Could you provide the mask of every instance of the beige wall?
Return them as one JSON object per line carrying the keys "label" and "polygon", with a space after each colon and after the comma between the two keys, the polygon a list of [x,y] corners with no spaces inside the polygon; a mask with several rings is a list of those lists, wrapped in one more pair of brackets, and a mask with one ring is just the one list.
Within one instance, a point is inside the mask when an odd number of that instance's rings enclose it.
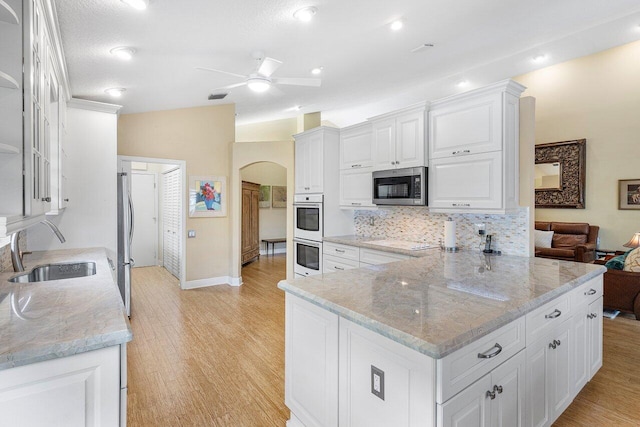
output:
{"label": "beige wall", "polygon": [[529,88],[524,94],[536,98],[536,144],[583,138],[587,139],[586,209],[535,209],[535,217],[539,220],[577,221],[600,225],[601,248],[623,249],[621,245],[630,239],[633,233],[640,230],[640,212],[618,210],[618,179],[640,179],[640,169],[638,165],[640,155],[640,42],[634,42],[623,46],[549,67],[513,78]]}
{"label": "beige wall", "polygon": [[241,189],[241,170],[249,165],[261,162],[272,162],[286,168],[287,202],[286,216],[287,258],[287,278],[293,278],[293,220],[292,207],[294,188],[294,141],[282,141],[278,142],[239,142],[232,145],[232,163],[231,186],[233,193],[232,210],[239,213],[232,216],[232,228],[234,237],[232,241],[231,255],[232,259],[232,277],[239,277],[241,269],[240,245],[241,227],[241,199],[240,195]]}
{"label": "beige wall", "polygon": [[[257,183],[261,185],[278,186],[287,186],[287,171],[284,167],[274,163],[268,162],[258,162],[241,169],[241,180]],[[264,207],[259,208],[259,239],[276,238],[286,237],[287,209],[283,208],[273,208],[270,201],[268,207]]]}
{"label": "beige wall", "polygon": [[[187,176],[198,175],[230,176],[230,150],[235,137],[235,105],[229,104],[219,106],[203,107],[120,115],[118,122],[118,155],[185,160],[187,165]],[[188,207],[185,207],[186,223],[187,229],[196,230],[197,238],[187,239],[186,250],[186,281],[215,278],[230,276],[231,257],[229,251],[231,244],[231,217],[234,213],[231,192],[228,187],[229,201],[226,218],[188,218]]]}
{"label": "beige wall", "polygon": [[293,135],[298,133],[298,118],[291,118],[236,126],[236,142],[249,142],[272,141],[286,141],[293,140]]}

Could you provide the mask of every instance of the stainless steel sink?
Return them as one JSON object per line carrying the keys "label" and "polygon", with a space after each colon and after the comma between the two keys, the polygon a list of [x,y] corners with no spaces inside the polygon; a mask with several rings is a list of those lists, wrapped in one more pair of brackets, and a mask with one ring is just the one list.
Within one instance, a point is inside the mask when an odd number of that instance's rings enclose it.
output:
{"label": "stainless steel sink", "polygon": [[8,282],[20,283],[39,282],[91,276],[96,274],[96,262],[74,262],[72,263],[60,263],[43,265],[34,267],[31,271],[12,277]]}

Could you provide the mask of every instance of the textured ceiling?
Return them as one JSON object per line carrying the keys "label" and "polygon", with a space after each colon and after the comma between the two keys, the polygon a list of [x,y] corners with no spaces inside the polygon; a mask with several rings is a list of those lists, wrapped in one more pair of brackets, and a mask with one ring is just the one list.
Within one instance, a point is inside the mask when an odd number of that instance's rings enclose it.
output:
{"label": "textured ceiling", "polygon": [[[302,112],[323,111],[323,118],[342,125],[416,101],[436,98],[530,71],[537,68],[640,39],[640,3],[636,0],[550,0],[528,1],[504,0],[319,0],[315,2],[295,0],[151,0],[147,11],[136,11],[118,0],[55,0],[73,97],[114,103],[104,90],[110,87],[123,87],[128,90],[117,102],[128,113],[236,102],[237,122],[243,123],[291,117],[301,112],[287,110],[298,104]],[[279,86],[279,90],[256,95],[244,87],[232,89],[223,101],[210,101],[206,98],[217,88],[242,81],[236,77],[201,71],[195,67],[217,68],[240,74],[249,74],[256,67],[251,55],[257,49],[284,63],[273,77],[311,77],[310,68],[324,66],[322,87]],[[311,23],[302,23],[292,18],[293,11],[308,5],[316,6],[319,12]],[[123,62],[111,57],[109,50],[118,46],[129,46],[137,51],[132,61]],[[388,24],[399,17],[404,21],[404,28],[397,32],[390,32]],[[541,53],[547,54],[548,62],[536,65],[530,58]],[[412,53],[412,49],[424,43],[432,43],[436,46]],[[469,86],[463,89],[455,85],[462,79],[469,80]]]}

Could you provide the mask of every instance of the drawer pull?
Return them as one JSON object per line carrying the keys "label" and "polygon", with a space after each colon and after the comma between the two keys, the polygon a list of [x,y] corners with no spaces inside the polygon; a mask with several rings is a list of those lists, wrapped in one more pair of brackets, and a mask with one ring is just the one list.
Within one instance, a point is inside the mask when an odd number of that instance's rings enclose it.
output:
{"label": "drawer pull", "polygon": [[353,168],[359,168],[363,166],[359,164],[355,164],[350,166]]}
{"label": "drawer pull", "polygon": [[344,268],[336,266],[334,266],[334,269],[339,270],[344,270]]}
{"label": "drawer pull", "polygon": [[584,293],[584,295],[592,295],[596,294],[597,291],[594,289],[590,289],[590,290]]}
{"label": "drawer pull", "polygon": [[[502,346],[500,346],[497,342],[492,348],[483,353],[478,353],[477,357],[483,359],[487,359],[492,358],[498,355],[502,350]],[[487,354],[490,351],[494,349],[496,349],[494,352]]]}
{"label": "drawer pull", "polygon": [[495,391],[487,391],[486,393],[486,397],[488,397],[492,400],[494,400],[496,398],[496,394]]}
{"label": "drawer pull", "polygon": [[468,203],[452,203],[453,208],[454,207],[459,207],[457,206],[464,207],[468,207],[472,206]]}
{"label": "drawer pull", "polygon": [[452,155],[462,154],[463,153],[467,154],[470,153],[470,150],[466,149],[467,150],[460,150],[452,152]]}
{"label": "drawer pull", "polygon": [[351,205],[357,206],[361,206],[361,203],[352,202]]}
{"label": "drawer pull", "polygon": [[545,318],[548,319],[553,319],[559,317],[562,313],[560,310],[556,309],[555,309],[553,313],[545,315]]}
{"label": "drawer pull", "polygon": [[345,253],[345,250],[339,249],[335,249],[335,252],[341,253]]}

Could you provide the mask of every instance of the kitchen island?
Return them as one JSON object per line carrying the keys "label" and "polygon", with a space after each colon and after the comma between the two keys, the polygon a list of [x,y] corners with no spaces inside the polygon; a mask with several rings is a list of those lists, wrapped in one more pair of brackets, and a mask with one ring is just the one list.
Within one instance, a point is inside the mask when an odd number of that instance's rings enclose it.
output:
{"label": "kitchen island", "polygon": [[433,250],[426,256],[392,263],[280,282],[278,286],[286,292],[286,404],[291,410],[290,426],[473,426],[477,425],[548,426],[563,412],[578,392],[602,365],[602,275],[605,270],[599,266],[533,258],[502,256],[485,256],[478,252],[447,253]]}
{"label": "kitchen island", "polygon": [[83,277],[28,283],[12,283],[7,280],[19,273],[0,273],[0,425],[26,426],[49,425],[119,425],[126,410],[126,343],[132,339],[131,329],[105,248],[94,248],[38,252],[25,256],[26,270],[43,264],[91,261],[96,263],[95,274]]}

